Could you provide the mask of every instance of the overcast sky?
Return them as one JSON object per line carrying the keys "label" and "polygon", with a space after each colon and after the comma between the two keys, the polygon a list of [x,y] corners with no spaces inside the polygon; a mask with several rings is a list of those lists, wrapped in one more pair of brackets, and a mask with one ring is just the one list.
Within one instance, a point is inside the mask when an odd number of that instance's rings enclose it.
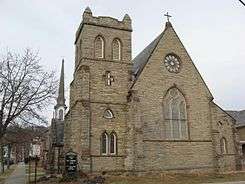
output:
{"label": "overcast sky", "polygon": [[36,0],[0,0],[0,50],[3,54],[7,47],[18,52],[26,48],[32,48],[36,51],[38,50],[42,59],[42,63],[48,70],[55,70],[59,75],[61,63],[61,59],[65,58],[65,72],[67,97],[70,81],[71,83],[74,64],[74,38],[75,32],[81,21],[82,14],[85,8],[89,5],[94,16],[110,16],[122,20],[123,16],[127,13],[131,16],[133,23],[133,33],[132,37],[133,47],[133,57],[155,38],[159,33],[163,31],[166,19],[163,14],[168,11],[172,16],[171,21],[176,31],[203,77],[218,104],[225,109],[231,109],[238,110],[245,109],[245,86],[244,84],[245,74],[245,7],[237,0],[137,0]]}

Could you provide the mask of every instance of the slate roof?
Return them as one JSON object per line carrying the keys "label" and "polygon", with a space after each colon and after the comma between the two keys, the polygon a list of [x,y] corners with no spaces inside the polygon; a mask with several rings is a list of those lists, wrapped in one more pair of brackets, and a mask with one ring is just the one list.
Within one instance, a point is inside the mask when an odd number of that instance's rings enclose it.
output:
{"label": "slate roof", "polygon": [[169,22],[167,22],[166,25],[165,30],[154,40],[141,52],[133,59],[133,69],[134,81],[132,86],[132,88],[135,83],[143,70],[149,60],[151,56],[165,32],[165,31],[168,27],[172,27],[171,23]]}
{"label": "slate roof", "polygon": [[238,127],[245,126],[245,110],[241,110],[243,111],[226,111],[227,113],[231,115],[235,120],[236,118],[236,124],[237,124],[236,126]]}

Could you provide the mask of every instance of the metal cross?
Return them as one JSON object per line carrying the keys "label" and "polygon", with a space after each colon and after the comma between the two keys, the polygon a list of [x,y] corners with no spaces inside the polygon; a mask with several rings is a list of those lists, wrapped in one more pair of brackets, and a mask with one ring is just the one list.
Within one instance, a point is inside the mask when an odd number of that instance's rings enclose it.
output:
{"label": "metal cross", "polygon": [[167,17],[167,21],[169,22],[169,19],[173,16],[169,15],[168,11],[166,14],[163,15]]}
{"label": "metal cross", "polygon": [[107,86],[111,86],[112,84],[113,81],[114,83],[114,77],[112,76],[110,71],[106,71],[105,76],[104,74],[106,84]]}

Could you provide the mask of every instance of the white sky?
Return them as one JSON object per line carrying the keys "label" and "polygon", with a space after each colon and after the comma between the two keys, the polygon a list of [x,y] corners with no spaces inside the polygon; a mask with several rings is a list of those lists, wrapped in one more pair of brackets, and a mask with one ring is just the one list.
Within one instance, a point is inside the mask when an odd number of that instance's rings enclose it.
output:
{"label": "white sky", "polygon": [[[99,16],[110,16],[122,20],[123,16],[127,13],[131,16],[133,23],[133,33],[132,37],[133,45],[133,57],[138,53],[156,37],[164,28],[166,19],[163,14],[168,11],[173,17],[171,21],[176,31],[189,53],[215,98],[216,102],[225,109],[234,109],[236,110],[245,109],[245,86],[243,82],[245,77],[245,7],[237,0],[166,0],[92,0],[4,0],[0,0],[0,51],[3,52],[8,48],[18,51],[28,47],[39,51],[42,60],[42,64],[49,70],[55,70],[59,75],[61,64],[61,59],[65,57],[65,72],[67,96],[70,82],[72,78],[74,63],[74,38],[75,32],[80,23],[83,11],[89,5],[94,15]],[[48,112],[47,115],[53,114]]]}

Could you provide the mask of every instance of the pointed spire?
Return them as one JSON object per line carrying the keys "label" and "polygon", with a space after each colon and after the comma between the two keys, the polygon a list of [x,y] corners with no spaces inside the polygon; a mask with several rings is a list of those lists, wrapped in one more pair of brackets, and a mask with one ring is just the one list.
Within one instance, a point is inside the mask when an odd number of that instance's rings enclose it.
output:
{"label": "pointed spire", "polygon": [[83,15],[84,17],[88,16],[92,16],[92,12],[90,8],[88,7],[84,10]]}
{"label": "pointed spire", "polygon": [[62,64],[60,77],[59,88],[57,102],[56,108],[58,106],[64,106],[65,108],[65,102],[64,87],[64,59],[62,59]]}
{"label": "pointed spire", "polygon": [[87,8],[86,6],[85,12],[88,13],[92,13],[92,12],[89,6]]}
{"label": "pointed spire", "polygon": [[131,21],[131,19],[129,15],[127,14],[126,13],[123,19],[123,21]]}

